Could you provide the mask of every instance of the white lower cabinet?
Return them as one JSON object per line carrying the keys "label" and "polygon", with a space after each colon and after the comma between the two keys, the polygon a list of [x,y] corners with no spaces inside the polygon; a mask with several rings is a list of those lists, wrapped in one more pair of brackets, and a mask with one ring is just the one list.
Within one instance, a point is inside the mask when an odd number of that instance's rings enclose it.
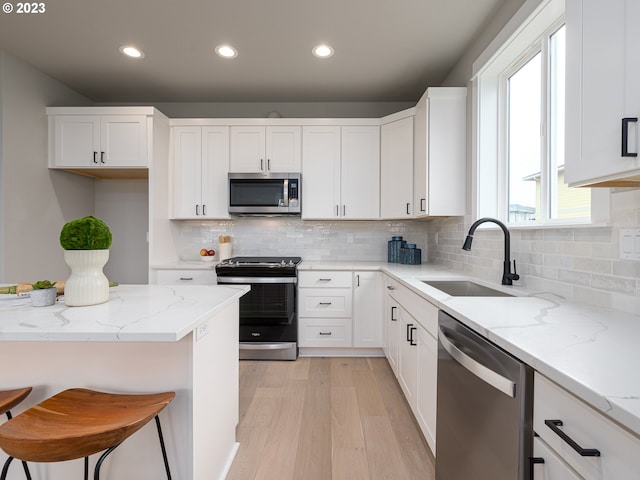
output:
{"label": "white lower cabinet", "polygon": [[400,324],[400,335],[399,358],[398,379],[407,401],[415,414],[415,410],[417,391],[417,344],[414,339],[417,328],[417,321],[404,309],[400,306],[399,310]]}
{"label": "white lower cabinet", "polygon": [[364,347],[379,348],[383,346],[382,323],[382,306],[383,302],[380,293],[382,289],[382,273],[373,271],[363,271],[361,272],[354,272],[353,283],[353,327],[354,331],[353,344],[354,347]]}
{"label": "white lower cabinet", "polygon": [[[616,480],[640,478],[640,439],[615,423],[587,404],[540,374],[536,373],[534,388],[534,429],[537,435],[536,442],[538,450],[536,456],[543,460],[544,464],[534,466],[534,480],[556,480],[572,479],[599,480]],[[552,452],[553,456],[549,455],[548,451]]]}
{"label": "white lower cabinet", "polygon": [[387,287],[393,287],[387,290],[389,311],[385,320],[388,334],[385,353],[426,440],[434,453],[436,446],[437,360],[437,323],[438,309],[426,300],[402,285],[387,282]]}
{"label": "white lower cabinet", "polygon": [[435,453],[436,435],[436,419],[437,385],[436,386],[437,372],[438,342],[430,333],[419,324],[415,335],[417,346],[417,376],[415,416],[430,447]]}
{"label": "white lower cabinet", "polygon": [[534,458],[538,459],[539,463],[534,463],[533,468],[533,480],[582,480],[582,478],[573,470],[539,438],[537,436],[534,440]]}
{"label": "white lower cabinet", "polygon": [[350,271],[299,271],[298,285],[299,347],[382,348],[382,302],[381,291],[382,273],[372,271],[355,272]]}
{"label": "white lower cabinet", "polygon": [[384,353],[395,375],[398,376],[400,333],[399,310],[399,306],[397,302],[391,294],[397,287],[397,282],[387,277],[386,284],[385,305],[383,313],[384,343]]}

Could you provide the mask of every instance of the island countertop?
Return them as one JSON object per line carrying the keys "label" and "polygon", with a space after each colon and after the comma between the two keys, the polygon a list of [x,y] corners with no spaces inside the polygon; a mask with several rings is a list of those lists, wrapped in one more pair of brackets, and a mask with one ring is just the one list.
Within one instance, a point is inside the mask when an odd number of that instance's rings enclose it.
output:
{"label": "island countertop", "polygon": [[47,307],[32,307],[30,297],[17,297],[13,295],[0,295],[0,341],[125,341],[174,342],[179,340],[202,324],[211,316],[249,291],[250,286],[150,285],[122,285],[110,288],[109,301],[98,305],[79,307],[66,307],[60,298],[55,305]]}

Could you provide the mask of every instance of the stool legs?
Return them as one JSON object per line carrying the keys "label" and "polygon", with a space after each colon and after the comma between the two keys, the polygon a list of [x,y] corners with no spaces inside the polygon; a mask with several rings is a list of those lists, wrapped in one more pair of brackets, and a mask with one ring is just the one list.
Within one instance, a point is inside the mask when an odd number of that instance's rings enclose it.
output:
{"label": "stool legs", "polygon": [[[5,480],[8,470],[10,464],[14,457],[9,457],[5,463],[0,480]],[[24,469],[27,480],[32,480],[28,466],[26,462],[22,460],[23,469]],[[11,411],[6,411],[5,413],[8,420],[12,419]]]}

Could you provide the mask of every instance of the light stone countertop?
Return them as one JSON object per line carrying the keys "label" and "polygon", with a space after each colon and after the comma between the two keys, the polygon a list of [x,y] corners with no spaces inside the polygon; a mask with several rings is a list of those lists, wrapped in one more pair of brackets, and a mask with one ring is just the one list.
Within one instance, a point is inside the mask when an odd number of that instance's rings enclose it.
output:
{"label": "light stone countertop", "polygon": [[0,341],[116,341],[171,342],[178,341],[213,315],[249,291],[250,286],[217,286],[191,285],[187,286],[141,285],[121,285],[109,289],[110,296],[108,301],[98,305],[79,307],[68,307],[59,299],[55,305],[47,307],[32,307],[30,297],[17,297],[13,295],[0,295]]}
{"label": "light stone countertop", "polygon": [[[531,292],[517,286],[507,287],[487,282],[456,271],[426,264],[417,266],[392,264],[384,262],[304,262],[298,267],[302,270],[381,270],[426,299],[570,391],[640,437],[640,316],[603,308],[569,302],[549,292]],[[452,297],[421,282],[427,279],[468,279],[493,288],[514,293],[515,297]]]}

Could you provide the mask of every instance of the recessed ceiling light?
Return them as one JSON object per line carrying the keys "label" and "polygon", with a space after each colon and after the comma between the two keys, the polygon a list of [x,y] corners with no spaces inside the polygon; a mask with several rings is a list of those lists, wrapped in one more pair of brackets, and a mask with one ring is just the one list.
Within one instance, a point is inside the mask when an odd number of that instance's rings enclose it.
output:
{"label": "recessed ceiling light", "polygon": [[325,44],[321,44],[314,47],[312,50],[313,55],[319,58],[326,58],[331,57],[334,53],[334,49],[330,46]]}
{"label": "recessed ceiling light", "polygon": [[233,58],[237,57],[238,53],[237,50],[229,45],[220,45],[215,48],[216,53],[220,56],[224,58]]}
{"label": "recessed ceiling light", "polygon": [[123,54],[129,57],[138,59],[144,57],[144,53],[142,51],[135,47],[130,45],[124,45],[119,47],[119,51]]}

